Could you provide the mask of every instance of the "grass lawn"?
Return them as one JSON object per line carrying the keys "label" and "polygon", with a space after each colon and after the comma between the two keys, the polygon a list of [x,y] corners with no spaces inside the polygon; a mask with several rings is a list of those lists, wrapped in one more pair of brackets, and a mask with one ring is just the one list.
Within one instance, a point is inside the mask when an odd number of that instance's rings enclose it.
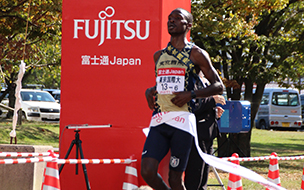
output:
{"label": "grass lawn", "polygon": [[[38,145],[49,145],[55,147],[53,148],[58,148],[59,144],[59,123],[55,123],[35,122],[29,122],[25,121],[27,122],[22,122],[22,126],[17,126],[16,129],[17,144]],[[4,119],[0,120],[0,144],[9,144],[10,142],[10,136],[9,134],[12,130],[12,122],[10,118],[10,120]],[[14,140],[13,143],[15,142]]]}
{"label": "grass lawn", "polygon": [[[251,157],[268,156],[273,152],[277,153],[278,157],[289,156],[304,155],[304,132],[290,131],[277,131],[259,130],[254,128],[252,132],[251,143]],[[59,123],[29,122],[23,122],[21,126],[17,126],[16,132],[17,134],[17,144],[44,145],[49,145],[58,148],[59,136]],[[300,190],[301,188],[304,160],[293,160],[289,161],[279,161],[279,167],[281,186],[289,190]],[[269,160],[261,161],[240,162],[241,165],[254,171],[266,178],[268,177]],[[9,134],[12,129],[12,124],[11,120],[0,120],[0,144],[10,144],[10,138]],[[260,190],[265,189],[263,186],[243,178],[242,182],[244,190]],[[229,174],[218,170],[217,171],[226,189],[228,184]],[[209,178],[208,184],[219,184],[213,172],[211,170]],[[216,186],[218,187],[209,186],[208,189],[219,190],[223,188]],[[216,149],[217,142],[215,140],[214,144]]]}

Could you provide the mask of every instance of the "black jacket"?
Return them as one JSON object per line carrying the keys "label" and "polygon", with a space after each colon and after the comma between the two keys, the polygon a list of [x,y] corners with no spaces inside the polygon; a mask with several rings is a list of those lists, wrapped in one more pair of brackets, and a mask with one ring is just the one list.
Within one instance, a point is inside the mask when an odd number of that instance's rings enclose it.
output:
{"label": "black jacket", "polygon": [[204,98],[200,101],[202,101],[201,105],[194,113],[196,117],[197,131],[198,135],[198,139],[199,141],[204,140],[213,140],[219,134],[218,131],[218,126],[216,114],[216,105],[215,101],[213,97],[207,97],[209,98]]}

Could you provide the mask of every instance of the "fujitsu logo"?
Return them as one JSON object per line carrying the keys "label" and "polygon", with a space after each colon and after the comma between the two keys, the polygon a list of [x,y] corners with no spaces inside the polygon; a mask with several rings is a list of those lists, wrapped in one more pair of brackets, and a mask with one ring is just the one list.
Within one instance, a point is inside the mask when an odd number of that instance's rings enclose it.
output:
{"label": "fujitsu logo", "polygon": [[[91,39],[95,39],[99,37],[100,41],[98,46],[102,45],[106,39],[108,40],[112,39],[111,33],[112,29],[116,31],[115,39],[120,39],[122,38],[126,40],[131,40],[136,37],[141,40],[145,40],[149,37],[150,29],[150,20],[146,20],[143,25],[142,20],[111,20],[105,18],[110,18],[114,16],[115,12],[114,8],[110,6],[107,6],[104,11],[100,11],[98,14],[99,19],[92,20],[88,19],[74,19],[74,34],[73,38],[78,40],[79,33],[84,32],[86,38]],[[145,27],[145,33],[143,36],[141,33],[141,27]],[[130,34],[121,35],[121,31],[126,32]],[[94,24],[94,27],[90,27],[90,24]],[[95,29],[91,32],[90,29]],[[145,24],[145,26],[141,26],[144,25]],[[116,29],[115,27],[116,24]]]}

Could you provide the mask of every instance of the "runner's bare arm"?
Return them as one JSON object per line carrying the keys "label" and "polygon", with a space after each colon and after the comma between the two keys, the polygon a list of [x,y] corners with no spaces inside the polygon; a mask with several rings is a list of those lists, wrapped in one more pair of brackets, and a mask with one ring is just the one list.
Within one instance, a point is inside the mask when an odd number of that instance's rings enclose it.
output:
{"label": "runner's bare arm", "polygon": [[192,51],[190,59],[192,60],[194,64],[198,66],[199,68],[203,73],[206,78],[210,83],[210,84],[207,88],[196,91],[195,92],[197,97],[206,97],[218,94],[222,94],[223,92],[224,86],[216,70],[215,69],[212,65],[211,60],[208,53],[204,50],[196,46],[194,47]]}
{"label": "runner's bare arm", "polygon": [[146,88],[145,94],[148,105],[148,107],[152,110],[154,109],[155,105],[155,99],[154,99],[156,91],[156,87],[154,86],[155,87],[151,87],[147,89]]}
{"label": "runner's bare arm", "polygon": [[[198,90],[195,91],[196,97],[201,97],[199,98],[207,97],[218,94],[222,94],[224,87],[224,86],[219,76],[214,67],[213,67],[208,53],[200,48],[196,46],[194,46],[191,52],[190,58],[193,63],[201,70],[210,83],[210,84],[211,85],[204,89]],[[181,107],[185,104],[191,100],[191,92],[189,91],[184,91],[182,92],[175,92],[175,97],[171,99],[172,103],[180,107]]]}
{"label": "runner's bare arm", "polygon": [[155,52],[153,56],[155,64],[157,63],[157,61],[159,58],[161,54],[162,50],[159,50]]}
{"label": "runner's bare arm", "polygon": [[[152,110],[154,109],[155,105],[155,97],[154,99],[156,92],[156,86],[152,86],[154,87],[151,87],[147,89],[146,88],[145,94],[148,105],[148,107]],[[156,52],[155,53],[153,57],[155,63],[156,65],[157,60],[158,60],[161,53],[161,50],[160,50]]]}

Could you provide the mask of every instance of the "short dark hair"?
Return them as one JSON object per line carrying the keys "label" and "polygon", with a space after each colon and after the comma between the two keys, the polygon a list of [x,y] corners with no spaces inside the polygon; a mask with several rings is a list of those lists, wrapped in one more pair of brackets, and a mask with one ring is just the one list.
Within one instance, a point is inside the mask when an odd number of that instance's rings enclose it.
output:
{"label": "short dark hair", "polygon": [[187,22],[192,24],[193,22],[193,15],[188,11],[182,8],[178,8],[174,9],[177,10],[183,13],[186,18]]}

